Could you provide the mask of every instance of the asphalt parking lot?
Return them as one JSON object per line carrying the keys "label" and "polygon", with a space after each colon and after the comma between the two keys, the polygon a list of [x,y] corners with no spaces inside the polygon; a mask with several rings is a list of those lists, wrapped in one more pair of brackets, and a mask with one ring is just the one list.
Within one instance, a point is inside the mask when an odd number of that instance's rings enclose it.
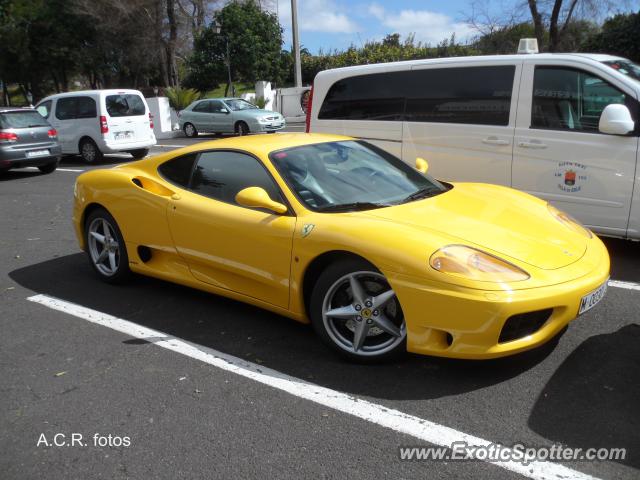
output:
{"label": "asphalt parking lot", "polygon": [[[309,327],[250,306],[149,278],[135,277],[127,286],[110,286],[99,281],[76,243],[71,224],[72,189],[76,176],[90,168],[75,157],[64,159],[58,171],[46,176],[33,169],[10,171],[0,179],[0,378],[0,479],[265,478],[522,478],[582,478],[637,479],[640,475],[640,243],[606,239],[612,260],[612,283],[602,303],[572,323],[565,333],[540,349],[505,359],[477,362],[409,356],[395,363],[373,366],[346,364],[320,344]],[[507,445],[627,448],[624,461],[559,461],[513,469],[482,461],[400,461],[399,448],[444,443],[449,439],[493,442]],[[160,141],[151,154],[214,137],[178,138]],[[107,156],[104,166],[132,161],[127,155]],[[52,444],[55,434],[65,434],[66,446]],[[83,443],[69,445],[73,433],[82,435]]]}

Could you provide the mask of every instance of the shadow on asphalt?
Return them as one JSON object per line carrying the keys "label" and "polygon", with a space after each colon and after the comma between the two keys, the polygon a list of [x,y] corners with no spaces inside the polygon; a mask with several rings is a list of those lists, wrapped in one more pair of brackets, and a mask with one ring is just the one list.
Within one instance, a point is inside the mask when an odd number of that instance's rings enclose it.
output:
{"label": "shadow on asphalt", "polygon": [[638,282],[640,278],[640,242],[635,242],[627,240],[608,238],[602,238],[609,252],[611,260],[611,279],[634,282]]}
{"label": "shadow on asphalt", "polygon": [[591,448],[623,447],[627,449],[627,458],[618,462],[640,469],[640,324],[630,324],[613,333],[594,336],[588,339],[572,352],[554,374],[541,393],[531,413],[528,424],[531,429],[547,439],[572,447]]}
{"label": "shadow on asphalt", "polygon": [[[309,326],[233,300],[146,277],[134,276],[126,286],[106,285],[95,276],[84,253],[78,253],[15,270],[8,275],[25,288],[110,314],[191,342],[270,367],[281,372],[334,389],[359,395],[392,399],[426,399],[458,394],[487,387],[517,376],[543,360],[557,346],[557,338],[541,348],[511,358],[478,362],[454,360],[410,355],[394,363],[366,366],[347,363],[330,351],[317,339]],[[128,339],[127,344],[139,345],[145,343]]]}

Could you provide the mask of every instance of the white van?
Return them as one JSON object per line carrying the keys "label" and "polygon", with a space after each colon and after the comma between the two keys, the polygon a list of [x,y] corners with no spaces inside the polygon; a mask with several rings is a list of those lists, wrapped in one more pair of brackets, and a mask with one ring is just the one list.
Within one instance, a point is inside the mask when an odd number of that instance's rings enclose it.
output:
{"label": "white van", "polygon": [[51,123],[57,131],[63,154],[80,154],[87,163],[99,162],[105,153],[127,152],[137,159],[145,157],[148,153],[149,147],[156,144],[151,113],[143,96],[138,90],[118,89],[100,90],[79,91],[57,94],[45,98],[36,105],[37,111]]}
{"label": "white van", "polygon": [[306,131],[338,133],[362,138],[413,164],[417,156],[425,158],[430,166],[430,174],[444,180],[488,182],[510,186],[546,199],[568,212],[599,233],[618,237],[640,239],[640,170],[638,148],[640,132],[640,67],[625,59],[605,55],[577,54],[536,54],[432,59],[351,67],[320,72],[315,78]]}

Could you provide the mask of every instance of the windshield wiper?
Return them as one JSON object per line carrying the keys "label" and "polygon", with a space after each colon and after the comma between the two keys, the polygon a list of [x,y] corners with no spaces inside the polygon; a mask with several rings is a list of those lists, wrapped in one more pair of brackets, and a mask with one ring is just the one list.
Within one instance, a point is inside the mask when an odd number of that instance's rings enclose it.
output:
{"label": "windshield wiper", "polygon": [[407,203],[416,200],[433,196],[440,193],[440,189],[432,187],[423,187],[403,199],[400,203]]}
{"label": "windshield wiper", "polygon": [[317,210],[321,212],[333,212],[350,211],[365,210],[382,208],[392,206],[392,205],[383,203],[367,202],[353,202],[343,204],[329,205],[318,207]]}

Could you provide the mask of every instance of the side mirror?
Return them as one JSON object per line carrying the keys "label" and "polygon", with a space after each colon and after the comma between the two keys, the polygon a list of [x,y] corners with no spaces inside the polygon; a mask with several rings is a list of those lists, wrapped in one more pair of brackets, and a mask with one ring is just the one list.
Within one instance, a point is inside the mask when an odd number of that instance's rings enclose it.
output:
{"label": "side mirror", "polygon": [[286,206],[278,202],[273,201],[262,187],[248,187],[237,193],[235,199],[238,204],[245,207],[256,208],[264,208],[272,211],[278,214],[284,214],[288,210]]}
{"label": "side mirror", "polygon": [[225,108],[223,108],[219,110],[221,111],[219,112],[227,114],[230,112]]}
{"label": "side mirror", "polygon": [[617,135],[625,135],[633,131],[635,127],[635,124],[632,118],[629,110],[625,105],[617,104],[610,104],[605,107],[600,117],[599,124],[599,130],[601,133]]}
{"label": "side mirror", "polygon": [[424,174],[426,174],[428,170],[429,166],[427,161],[421,157],[417,157],[416,160],[416,169],[420,172]]}

